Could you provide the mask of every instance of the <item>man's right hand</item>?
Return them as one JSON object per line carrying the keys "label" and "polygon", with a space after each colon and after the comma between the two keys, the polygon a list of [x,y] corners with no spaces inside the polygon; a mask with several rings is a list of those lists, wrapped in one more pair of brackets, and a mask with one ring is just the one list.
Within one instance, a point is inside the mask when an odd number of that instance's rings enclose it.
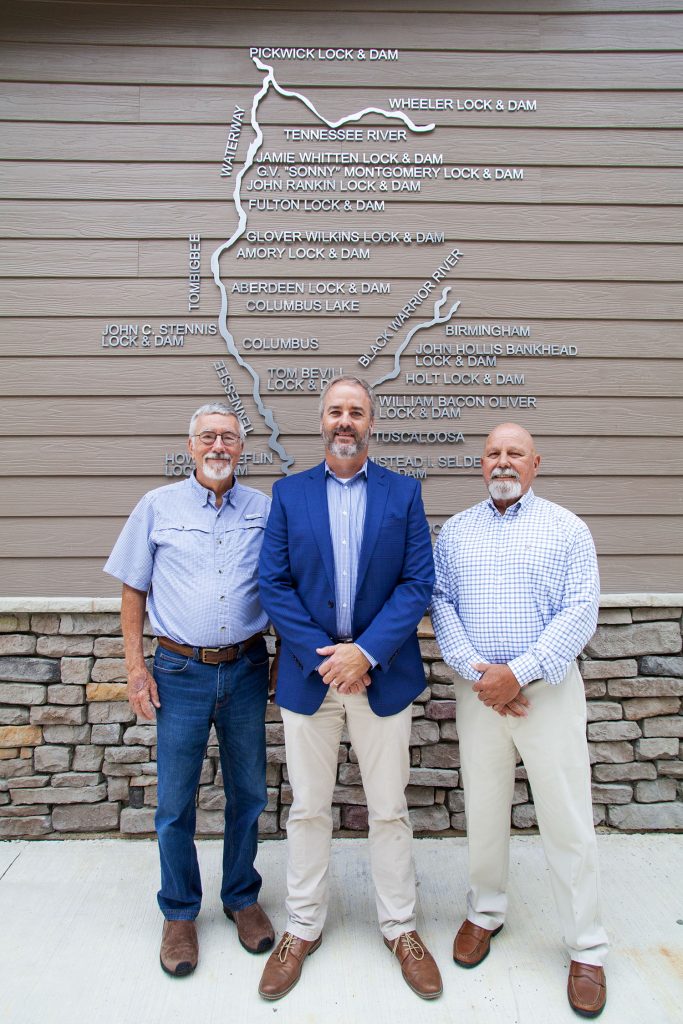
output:
{"label": "man's right hand", "polygon": [[145,666],[128,673],[127,693],[129,702],[136,714],[152,721],[155,717],[155,708],[159,708],[160,704],[156,682]]}

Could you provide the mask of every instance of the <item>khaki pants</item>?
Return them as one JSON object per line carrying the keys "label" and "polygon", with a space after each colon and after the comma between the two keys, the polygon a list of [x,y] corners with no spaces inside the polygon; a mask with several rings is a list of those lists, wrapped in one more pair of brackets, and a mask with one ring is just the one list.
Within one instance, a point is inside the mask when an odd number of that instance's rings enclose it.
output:
{"label": "khaki pants", "polygon": [[332,687],[315,715],[307,716],[283,709],[288,773],[294,796],[287,824],[288,846],[287,885],[288,931],[302,939],[313,940],[321,933],[327,912],[329,890],[328,877],[332,823],[331,806],[336,778],[338,749],[345,721],[357,757],[368,805],[370,857],[380,929],[388,940],[415,928],[415,880],[412,853],[412,833],[404,791],[409,779],[409,741],[411,726],[411,706],[393,716],[379,717],[370,708],[366,694],[342,695]]}
{"label": "khaki pants", "polygon": [[526,718],[502,717],[481,703],[467,680],[456,681],[457,716],[468,831],[469,865],[468,920],[492,931],[505,920],[509,856],[509,825],[517,751],[522,756],[530,783],[564,939],[572,960],[602,966],[607,952],[607,936],[600,922],[597,853],[592,813],[589,759],[585,733],[586,717],[584,687],[575,662],[559,686],[538,679],[522,689],[531,704]]}

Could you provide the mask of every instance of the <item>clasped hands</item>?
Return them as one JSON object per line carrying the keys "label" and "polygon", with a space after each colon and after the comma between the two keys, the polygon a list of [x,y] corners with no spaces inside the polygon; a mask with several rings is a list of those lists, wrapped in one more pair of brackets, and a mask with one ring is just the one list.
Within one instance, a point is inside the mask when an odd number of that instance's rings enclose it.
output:
{"label": "clasped hands", "polygon": [[502,716],[511,715],[515,717],[525,717],[531,702],[522,694],[520,685],[512,671],[507,664],[492,664],[483,662],[472,665],[475,670],[482,673],[481,678],[473,685],[472,689],[484,704]]}
{"label": "clasped hands", "polygon": [[353,694],[362,693],[371,682],[369,671],[371,666],[367,658],[353,642],[344,644],[335,644],[316,649],[316,653],[325,658],[317,670],[326,685],[336,687],[340,694]]}

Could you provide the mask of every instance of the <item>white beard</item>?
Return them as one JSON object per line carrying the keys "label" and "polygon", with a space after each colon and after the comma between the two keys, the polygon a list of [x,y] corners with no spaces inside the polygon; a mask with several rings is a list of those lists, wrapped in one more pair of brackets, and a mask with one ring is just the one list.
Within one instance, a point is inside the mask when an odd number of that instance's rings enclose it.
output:
{"label": "white beard", "polygon": [[521,496],[522,487],[517,474],[503,475],[502,471],[494,472],[488,484],[489,494],[494,501],[502,501],[515,500]]}
{"label": "white beard", "polygon": [[205,456],[203,460],[203,471],[208,478],[218,481],[226,479],[230,477],[233,470],[232,461],[230,457],[218,458],[209,456]]}
{"label": "white beard", "polygon": [[521,496],[521,486],[519,481],[511,480],[500,480],[496,481],[491,481],[489,485],[489,491],[490,495],[494,501],[500,501],[515,500]]}

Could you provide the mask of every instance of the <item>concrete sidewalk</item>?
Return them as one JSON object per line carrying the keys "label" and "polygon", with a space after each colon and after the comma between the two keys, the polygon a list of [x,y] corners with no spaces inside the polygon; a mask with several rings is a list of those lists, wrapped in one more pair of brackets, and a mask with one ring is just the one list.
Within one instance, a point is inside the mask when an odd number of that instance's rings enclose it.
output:
{"label": "concrete sidewalk", "polygon": [[[221,845],[215,839],[199,842],[205,897],[198,923],[201,948],[199,968],[187,979],[169,979],[157,965],[161,920],[154,897],[158,876],[157,848],[152,841],[101,840],[83,841],[0,842],[0,1020],[5,1024],[212,1024],[277,1022],[281,1024],[412,1024],[454,1022],[469,1024],[577,1024],[565,996],[568,961],[561,942],[540,840],[534,836],[513,837],[509,918],[485,963],[470,972],[457,967],[451,960],[453,935],[464,913],[466,856],[463,838],[416,839],[415,853],[419,884],[418,929],[438,961],[444,980],[444,996],[429,1004],[417,998],[403,983],[398,965],[383,945],[377,926],[365,839],[333,841],[332,900],[322,947],[305,965],[300,985],[280,1002],[269,1004],[258,998],[257,987],[265,957],[250,956],[239,946],[234,927],[223,915],[218,897]],[[600,835],[604,919],[614,945],[608,965],[608,1005],[600,1020],[617,1024],[675,1024],[683,1017],[683,839],[680,835],[609,835]],[[260,844],[259,866],[264,878],[262,901],[280,934],[284,924],[285,842],[271,841]]]}

